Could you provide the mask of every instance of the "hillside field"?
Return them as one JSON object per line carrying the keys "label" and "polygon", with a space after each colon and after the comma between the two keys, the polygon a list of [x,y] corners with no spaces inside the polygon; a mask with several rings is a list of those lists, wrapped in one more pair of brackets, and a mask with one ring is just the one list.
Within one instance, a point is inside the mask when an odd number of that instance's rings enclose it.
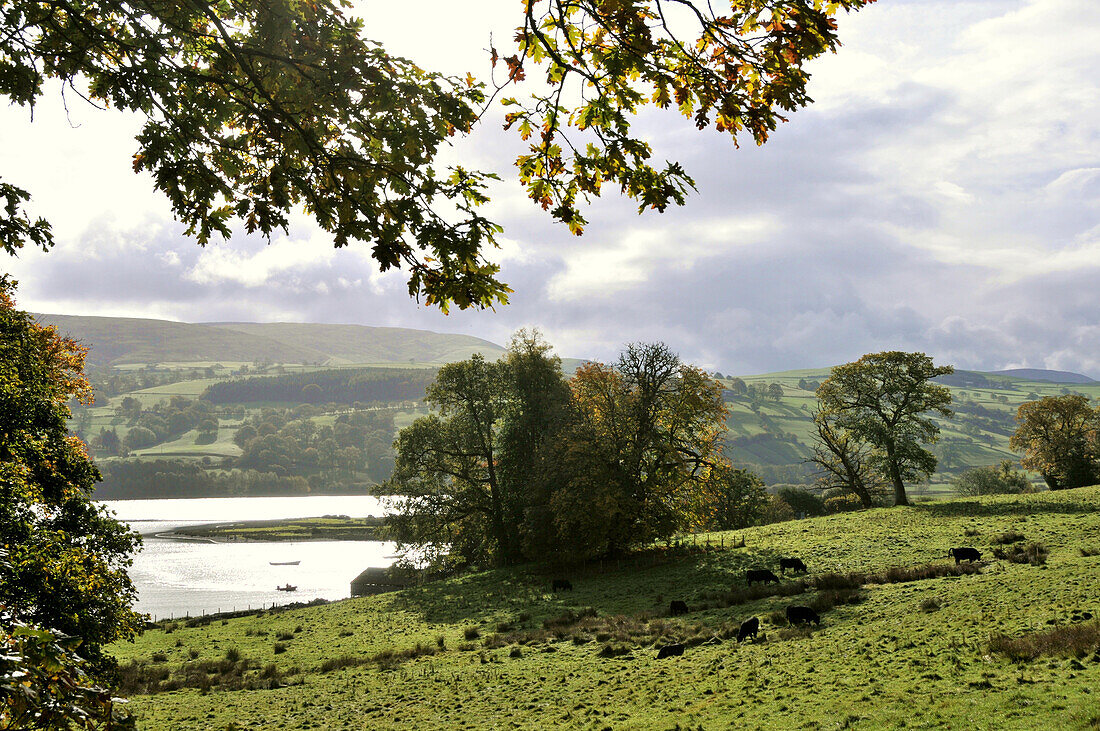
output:
{"label": "hillside field", "polygon": [[[530,567],[476,573],[384,595],[235,619],[164,624],[113,650],[123,665],[124,687],[142,729],[581,728],[589,729],[758,728],[952,728],[1005,729],[1100,728],[1100,486],[1069,491],[942,501],[768,525],[734,533],[702,535],[690,546],[657,546],[622,561],[546,571]],[[800,556],[811,569],[805,579],[786,578],[776,588],[745,590],[745,569],[778,566],[779,556]],[[792,630],[781,617],[789,603],[820,607],[821,627]],[[973,546],[983,553],[974,571],[958,570],[945,553],[952,546]],[[739,622],[753,615],[761,620],[759,639],[738,644],[734,638]],[[1049,640],[1035,655],[996,636]],[[676,641],[688,645],[682,656],[657,660],[657,647]],[[1034,563],[1016,563],[993,556],[1016,547],[1034,557]],[[550,580],[565,575],[575,590],[551,593]],[[689,614],[669,617],[669,601],[685,600]]]}

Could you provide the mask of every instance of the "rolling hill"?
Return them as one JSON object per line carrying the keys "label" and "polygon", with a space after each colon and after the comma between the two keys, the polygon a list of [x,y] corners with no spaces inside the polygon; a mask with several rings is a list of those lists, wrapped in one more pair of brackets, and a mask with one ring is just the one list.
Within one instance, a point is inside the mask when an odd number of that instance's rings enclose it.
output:
{"label": "rolling hill", "polygon": [[441,364],[467,358],[477,351],[493,359],[504,351],[500,346],[476,337],[402,328],[302,323],[187,323],[150,319],[34,314],[39,323],[49,325],[89,346],[88,365],[101,367],[157,363],[246,363],[266,361],[284,363],[340,365],[355,363],[426,363]]}

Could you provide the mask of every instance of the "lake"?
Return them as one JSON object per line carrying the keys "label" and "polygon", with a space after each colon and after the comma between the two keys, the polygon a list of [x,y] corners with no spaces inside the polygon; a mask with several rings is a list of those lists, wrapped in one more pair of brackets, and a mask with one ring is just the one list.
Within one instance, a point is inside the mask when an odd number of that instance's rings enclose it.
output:
{"label": "lake", "polygon": [[[349,597],[351,580],[367,567],[393,564],[394,543],[371,541],[330,541],[215,543],[157,538],[156,534],[189,525],[235,521],[343,515],[359,517],[384,513],[377,498],[370,496],[317,496],[313,497],[220,498],[108,501],[102,503],[144,537],[144,547],[135,557],[129,573],[139,593],[136,610],[161,618],[246,609],[322,598],[331,600]],[[298,586],[295,592],[278,592],[275,587],[287,584]],[[271,566],[272,561],[301,561],[297,566]]]}

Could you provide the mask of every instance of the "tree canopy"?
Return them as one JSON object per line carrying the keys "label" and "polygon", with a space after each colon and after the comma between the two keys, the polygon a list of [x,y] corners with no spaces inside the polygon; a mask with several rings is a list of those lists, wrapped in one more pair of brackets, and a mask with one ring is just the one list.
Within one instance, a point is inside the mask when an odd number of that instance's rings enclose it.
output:
{"label": "tree canopy", "polygon": [[[720,465],[720,441],[725,415],[718,384],[702,371],[685,365],[664,345],[630,345],[614,365],[587,363],[567,382],[548,346],[535,335],[520,333],[502,360],[492,364],[479,357],[442,367],[426,398],[437,413],[421,418],[399,433],[394,477],[381,491],[401,494],[394,504],[393,535],[400,543],[425,549],[430,556],[469,562],[511,563],[519,560],[610,555],[697,524],[704,511],[711,516],[717,499],[708,501],[703,489]],[[746,474],[726,469],[725,482],[748,479]],[[750,479],[744,488],[758,487]]]}
{"label": "tree canopy", "polygon": [[1023,403],[1018,409],[1016,430],[1010,439],[1010,448],[1024,453],[1021,463],[1024,468],[1038,471],[1051,490],[1080,487],[1100,482],[1100,407],[1093,408],[1087,397],[1079,394],[1070,394]]}
{"label": "tree canopy", "polygon": [[890,351],[865,355],[857,361],[836,367],[817,391],[824,412],[835,415],[835,426],[868,443],[876,450],[872,456],[894,489],[895,505],[908,505],[904,482],[934,473],[937,461],[935,456],[921,445],[937,441],[939,429],[929,417],[930,412],[950,417],[951,394],[947,387],[932,382],[933,378],[955,372],[953,366],[935,366],[931,358],[923,353]]}
{"label": "tree canopy", "polygon": [[[631,126],[631,119],[643,106],[675,107],[701,129],[711,127],[737,138],[744,132],[761,145],[786,114],[808,104],[806,62],[837,47],[835,14],[860,8],[874,0],[731,0],[728,7],[687,0],[586,0],[565,4],[544,0],[525,1],[511,49],[489,48],[490,82],[433,74],[364,37],[364,22],[345,14],[351,3],[232,0],[217,3],[98,0],[91,2],[19,0],[5,5],[0,41],[0,95],[28,107],[43,95],[51,78],[96,104],[135,112],[145,117],[132,167],[147,172],[200,245],[237,227],[265,235],[288,228],[292,211],[303,207],[340,247],[355,241],[368,245],[380,269],[406,268],[410,294],[440,307],[482,307],[507,301],[509,290],[489,257],[501,228],[478,212],[495,173],[437,164],[439,150],[474,128],[497,98],[507,111],[503,123],[531,145],[515,162],[529,197],[579,234],[584,226],[581,207],[609,182],[646,209],[681,204],[694,182],[678,163],[652,164],[653,149]],[[26,213],[27,190],[1,181],[0,247],[12,254],[27,242],[48,249],[52,242],[49,224]]]}

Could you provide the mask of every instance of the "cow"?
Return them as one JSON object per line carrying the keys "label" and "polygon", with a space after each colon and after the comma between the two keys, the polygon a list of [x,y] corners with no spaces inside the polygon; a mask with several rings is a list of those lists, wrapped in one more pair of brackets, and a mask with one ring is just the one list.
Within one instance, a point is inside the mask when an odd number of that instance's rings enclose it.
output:
{"label": "cow", "polygon": [[785,573],[788,568],[796,572],[807,573],[807,567],[801,559],[796,557],[790,558],[780,558],[780,570]]}
{"label": "cow", "polygon": [[980,560],[981,556],[979,551],[971,547],[959,547],[948,550],[948,556],[954,557],[957,565],[962,561],[974,562]]}
{"label": "cow", "polygon": [[679,600],[672,600],[670,603],[669,612],[671,616],[678,616],[686,614],[690,611],[685,601]]}
{"label": "cow", "polygon": [[818,615],[811,607],[792,605],[786,608],[786,616],[788,623],[792,625],[813,623],[820,627],[820,619]]}
{"label": "cow", "polygon": [[568,579],[561,578],[552,580],[552,592],[563,591],[572,591],[573,587],[571,583]]}
{"label": "cow", "polygon": [[749,569],[746,574],[747,582],[749,586],[758,581],[766,584],[770,582],[779,584],[779,580],[772,571],[765,569]]}
{"label": "cow", "polygon": [[754,616],[742,622],[736,639],[739,643],[749,638],[755,639],[759,629],[759,619]]}
{"label": "cow", "polygon": [[670,644],[660,648],[656,659],[662,659],[674,656],[682,656],[685,649],[685,644]]}

